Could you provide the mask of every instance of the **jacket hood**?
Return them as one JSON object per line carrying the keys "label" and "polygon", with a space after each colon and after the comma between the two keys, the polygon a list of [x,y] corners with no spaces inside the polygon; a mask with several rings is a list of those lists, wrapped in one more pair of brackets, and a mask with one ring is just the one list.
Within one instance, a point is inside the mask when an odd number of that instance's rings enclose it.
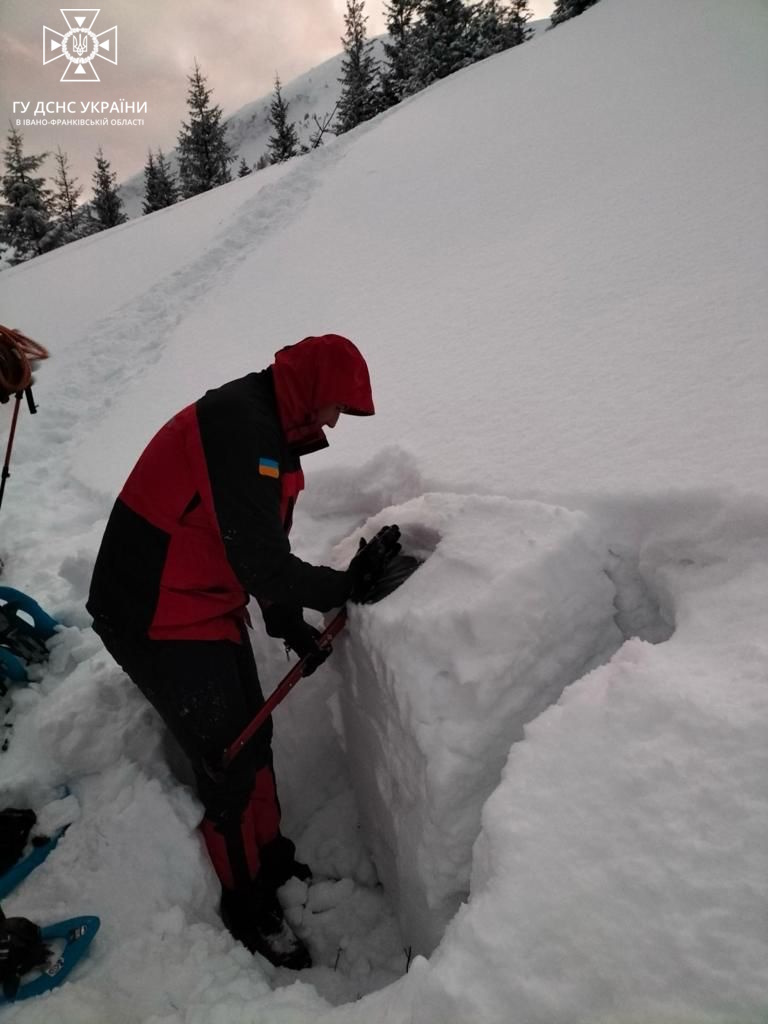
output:
{"label": "jacket hood", "polygon": [[325,405],[342,404],[348,414],[366,416],[375,414],[367,364],[357,347],[347,338],[333,334],[309,337],[276,353],[272,369],[278,410],[284,434],[291,448],[299,455],[328,446],[322,429],[312,422],[316,411]]}

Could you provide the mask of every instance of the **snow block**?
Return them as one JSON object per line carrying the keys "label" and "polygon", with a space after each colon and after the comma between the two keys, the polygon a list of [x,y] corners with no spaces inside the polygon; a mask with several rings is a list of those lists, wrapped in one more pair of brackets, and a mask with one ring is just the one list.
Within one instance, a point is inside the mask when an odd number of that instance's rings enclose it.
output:
{"label": "snow block", "polygon": [[388,522],[401,525],[404,550],[424,558],[426,563],[396,592],[375,606],[352,606],[343,654],[345,679],[341,696],[344,736],[364,831],[384,886],[396,906],[406,941],[418,952],[431,953],[468,891],[474,842],[480,830],[482,805],[498,785],[511,745],[523,737],[525,725],[558,699],[565,687],[614,653],[623,639],[613,620],[615,588],[604,571],[607,555],[586,515],[560,508],[494,497],[429,494],[378,515],[337,548],[340,563],[355,550],[360,534],[369,537]]}

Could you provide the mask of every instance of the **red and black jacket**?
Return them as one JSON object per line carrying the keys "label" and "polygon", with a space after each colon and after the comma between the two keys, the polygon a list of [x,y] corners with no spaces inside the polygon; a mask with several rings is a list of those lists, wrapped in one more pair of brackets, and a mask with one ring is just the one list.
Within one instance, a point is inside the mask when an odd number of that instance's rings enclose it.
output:
{"label": "red and black jacket", "polygon": [[297,451],[313,450],[326,444],[323,432],[311,424],[311,411],[330,402],[344,403],[347,411],[365,416],[373,412],[367,368],[357,349],[345,339],[332,335],[309,339],[280,351],[272,368],[227,383],[181,411],[158,432],[142,454],[113,507],[95,565],[87,607],[98,628],[157,639],[238,640],[249,593],[264,602],[326,611],[343,603],[349,594],[346,573],[310,564],[292,554],[288,538],[294,503],[304,483]]}

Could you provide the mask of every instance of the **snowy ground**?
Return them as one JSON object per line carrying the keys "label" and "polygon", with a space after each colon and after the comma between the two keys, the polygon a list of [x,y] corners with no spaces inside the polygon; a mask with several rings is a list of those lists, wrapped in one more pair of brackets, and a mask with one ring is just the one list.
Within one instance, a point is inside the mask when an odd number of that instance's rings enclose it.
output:
{"label": "snowy ground", "polygon": [[[2,795],[40,807],[72,792],[46,813],[76,819],[52,856],[4,906],[41,920],[97,911],[104,921],[90,958],[53,997],[6,1011],[8,1021],[137,1024],[565,1022],[763,1022],[768,1009],[767,732],[768,465],[766,396],[766,5],[746,0],[725,19],[716,0],[603,0],[584,15],[525,46],[462,72],[326,149],[1,274],[2,319],[52,347],[53,359],[38,372],[39,417],[23,418],[1,520],[4,581],[33,593],[66,624],[42,680],[14,694],[10,748],[0,756]],[[299,508],[294,545],[302,555],[343,565],[359,531],[397,520],[426,563],[396,596],[355,614],[331,664],[294,692],[276,716],[278,771],[287,830],[315,871],[315,885],[285,890],[287,913],[311,944],[318,966],[296,978],[255,961],[224,933],[215,913],[215,884],[195,830],[200,814],[154,716],[99,646],[83,607],[92,562],[113,497],[143,444],[167,417],[210,385],[267,364],[280,345],[330,329],[353,336],[370,360],[378,416],[341,422],[328,452],[306,459],[309,488]],[[253,634],[265,683],[286,670],[279,648]]]}

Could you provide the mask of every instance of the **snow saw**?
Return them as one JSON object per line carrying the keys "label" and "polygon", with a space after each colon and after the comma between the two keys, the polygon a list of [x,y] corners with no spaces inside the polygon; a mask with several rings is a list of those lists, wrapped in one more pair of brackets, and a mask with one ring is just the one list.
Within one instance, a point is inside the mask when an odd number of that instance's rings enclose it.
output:
{"label": "snow saw", "polygon": [[[398,526],[386,526],[369,542],[361,539],[359,548],[349,567],[352,583],[351,599],[354,603],[369,604],[378,602],[402,585],[420,565],[421,561],[413,556],[401,553],[400,532]],[[283,678],[258,712],[238,737],[224,752],[221,767],[226,768],[261,728],[303,676],[308,663],[314,656],[310,653],[300,659]],[[348,615],[346,606],[340,609],[317,638],[317,646],[321,648],[331,643],[346,625]]]}

